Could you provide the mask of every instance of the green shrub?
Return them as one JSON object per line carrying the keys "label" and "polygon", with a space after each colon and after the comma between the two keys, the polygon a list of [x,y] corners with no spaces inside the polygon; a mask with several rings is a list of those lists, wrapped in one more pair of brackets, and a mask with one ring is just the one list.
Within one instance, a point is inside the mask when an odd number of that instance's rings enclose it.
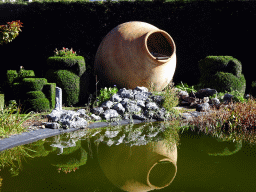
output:
{"label": "green shrub", "polygon": [[25,92],[26,91],[41,91],[43,87],[47,82],[47,79],[43,78],[24,78],[22,82],[22,86]]}
{"label": "green shrub", "polygon": [[0,109],[1,111],[4,107],[4,101],[5,103],[4,98],[4,94],[0,94]]}
{"label": "green shrub", "polygon": [[48,83],[44,85],[43,90],[42,90],[48,100],[49,100],[50,104],[50,108],[53,109],[55,108],[55,103],[56,89],[55,91],[56,87],[56,83]]}
{"label": "green shrub", "polygon": [[13,95],[9,96],[12,98],[9,98],[9,100],[14,99],[12,100],[17,100],[18,101],[22,99],[22,92],[23,94],[22,89],[21,83],[13,83],[12,89],[13,91]]}
{"label": "green shrub", "polygon": [[80,56],[75,56],[69,57],[65,56],[67,57],[53,56],[55,57],[49,57],[47,60],[47,64],[49,68],[50,69],[59,70],[63,69],[64,70],[68,70],[73,72],[80,77],[82,76],[82,75],[86,70],[85,61],[84,57]]}
{"label": "green shrub", "polygon": [[231,73],[237,77],[239,77],[241,74],[242,70],[242,66],[241,62],[231,56],[207,56],[206,58],[199,61],[199,69],[201,74],[201,78],[206,79],[204,80],[209,79],[209,76],[211,76],[217,73],[218,72],[226,72]]}
{"label": "green shrub", "polygon": [[232,90],[236,90],[239,92],[244,94],[245,92],[245,88],[246,88],[245,84],[246,82],[243,74],[238,78],[232,74],[230,73],[218,72],[213,76],[214,82],[213,80],[207,84],[211,87],[210,88],[216,89],[219,92],[231,92]]}
{"label": "green shrub", "polygon": [[26,93],[26,98],[29,99],[33,99],[46,98],[44,93],[41,91],[31,91]]}
{"label": "green shrub", "polygon": [[242,67],[241,62],[231,56],[207,56],[206,58],[199,61],[199,67],[201,75],[198,87],[201,88],[211,88],[215,89],[219,92],[229,92],[232,90],[236,90],[242,94],[244,94],[245,93],[246,83],[244,76],[241,72],[242,72]]}
{"label": "green shrub", "polygon": [[97,96],[95,104],[95,106],[99,106],[100,105],[105,101],[109,100],[111,97],[113,95],[118,92],[118,89],[116,87],[112,88],[110,88],[104,87],[106,88],[101,88],[100,90],[100,94],[101,95]]}
{"label": "green shrub", "polygon": [[75,74],[74,73],[67,70],[56,70],[58,71],[52,70],[48,70],[46,74],[46,77],[49,82],[56,83],[56,86],[62,88],[62,96],[63,96],[62,100],[64,105],[67,106],[73,105],[78,103],[79,102],[80,86],[80,77]]}
{"label": "green shrub", "polygon": [[33,70],[27,70],[21,69],[18,74],[18,81],[22,81],[23,78],[31,77],[35,77],[35,74]]}
{"label": "green shrub", "polygon": [[42,112],[49,111],[50,109],[50,103],[48,99],[46,98],[39,98],[37,99],[28,99],[24,101],[24,108],[25,112],[33,111],[36,112]]}
{"label": "green shrub", "polygon": [[16,70],[7,70],[7,75],[6,73],[7,79],[7,84],[10,86],[12,86],[13,82],[15,81],[18,76],[18,74]]}

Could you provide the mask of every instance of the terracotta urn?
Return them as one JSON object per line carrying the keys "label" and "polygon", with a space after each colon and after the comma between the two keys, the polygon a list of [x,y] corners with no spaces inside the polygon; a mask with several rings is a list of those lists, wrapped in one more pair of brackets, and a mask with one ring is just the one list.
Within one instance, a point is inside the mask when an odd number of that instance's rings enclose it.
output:
{"label": "terracotta urn", "polygon": [[146,145],[136,146],[131,147],[124,144],[108,146],[106,144],[100,143],[98,147],[98,155],[99,163],[106,177],[115,185],[125,191],[137,192],[148,191],[159,189],[166,187],[172,182],[176,175],[177,169],[177,148],[175,143],[171,148],[165,144],[162,140],[158,142],[150,143]]}
{"label": "terracotta urn", "polygon": [[110,31],[102,41],[97,51],[94,66],[95,74],[97,75],[100,84],[106,86],[111,86],[115,85],[120,88],[124,88],[133,89],[138,86],[142,86],[150,88],[153,85],[156,91],[160,91],[165,88],[172,79],[176,68],[176,47],[173,39],[168,33],[148,23],[136,21],[128,22],[119,25]]}

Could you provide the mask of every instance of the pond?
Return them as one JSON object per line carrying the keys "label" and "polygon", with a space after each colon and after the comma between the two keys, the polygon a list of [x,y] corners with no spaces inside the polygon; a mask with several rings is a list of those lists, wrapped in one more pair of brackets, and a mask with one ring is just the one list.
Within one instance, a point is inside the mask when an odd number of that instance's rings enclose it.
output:
{"label": "pond", "polygon": [[163,123],[146,123],[148,124],[131,125],[89,130],[83,130],[47,138],[33,143],[20,146],[0,152],[0,192],[11,191],[69,191],[73,192],[88,191],[112,191],[116,192],[127,191],[148,191],[155,190],[160,192],[215,191],[239,191],[243,192],[256,191],[256,170],[256,150],[255,145],[240,141],[222,139],[218,137],[197,132],[186,129],[178,129],[173,125],[167,125]]}

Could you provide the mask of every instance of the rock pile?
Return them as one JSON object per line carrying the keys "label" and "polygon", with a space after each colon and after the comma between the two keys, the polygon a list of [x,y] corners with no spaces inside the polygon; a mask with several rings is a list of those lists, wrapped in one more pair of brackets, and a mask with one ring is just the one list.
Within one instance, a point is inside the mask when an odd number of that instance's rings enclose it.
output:
{"label": "rock pile", "polygon": [[[188,106],[197,110],[189,113],[185,113],[181,114],[182,118],[189,121],[198,116],[211,112],[211,108],[215,106],[216,107],[218,108],[221,104],[220,100],[217,97],[209,99],[209,97],[213,96],[215,93],[217,96],[217,92],[215,89],[205,88],[206,89],[202,89],[195,93],[191,92],[190,94],[185,91],[177,91],[179,92],[180,104],[182,106]],[[223,98],[223,104],[225,105],[231,102],[233,95],[229,94],[225,94]]]}
{"label": "rock pile", "polygon": [[161,121],[168,119],[169,115],[167,111],[160,105],[164,100],[163,96],[154,95],[145,87],[136,87],[134,90],[122,88],[108,100],[101,104],[102,105],[91,110],[92,114],[90,117],[86,114],[84,109],[76,111],[78,112],[67,110],[58,110],[56,109],[51,112],[51,114],[47,115],[49,122],[45,124],[45,127],[50,128],[61,128],[59,127],[68,128],[72,127],[75,128],[83,128],[87,127],[87,120],[91,120],[100,121],[98,120],[118,121],[124,119],[135,119],[144,120],[153,119]]}
{"label": "rock pile", "polygon": [[140,120],[155,119],[159,121],[163,121],[164,119],[168,118],[168,114],[166,110],[162,107],[160,107],[162,102],[165,100],[163,96],[152,95],[152,93],[147,91],[149,90],[145,87],[137,87],[133,90],[129,89],[124,89],[126,88],[121,89],[115,94],[109,100],[105,102],[100,106],[93,109],[92,111],[93,115],[91,117],[95,120],[99,120],[104,119],[108,120],[129,119],[138,119]]}

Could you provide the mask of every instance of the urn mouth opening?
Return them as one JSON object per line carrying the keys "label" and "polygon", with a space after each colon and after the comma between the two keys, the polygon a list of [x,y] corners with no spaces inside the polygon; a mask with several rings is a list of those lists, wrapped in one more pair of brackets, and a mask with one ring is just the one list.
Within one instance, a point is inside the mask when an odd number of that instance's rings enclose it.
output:
{"label": "urn mouth opening", "polygon": [[166,160],[162,160],[154,164],[150,171],[149,170],[148,178],[148,182],[152,185],[157,187],[158,188],[162,188],[168,186],[173,180],[176,174],[176,166],[170,161]]}
{"label": "urn mouth opening", "polygon": [[171,59],[172,55],[175,53],[176,49],[175,44],[172,38],[169,34],[164,31],[157,31],[148,34],[145,40],[146,48],[152,58],[159,61],[165,61]]}

